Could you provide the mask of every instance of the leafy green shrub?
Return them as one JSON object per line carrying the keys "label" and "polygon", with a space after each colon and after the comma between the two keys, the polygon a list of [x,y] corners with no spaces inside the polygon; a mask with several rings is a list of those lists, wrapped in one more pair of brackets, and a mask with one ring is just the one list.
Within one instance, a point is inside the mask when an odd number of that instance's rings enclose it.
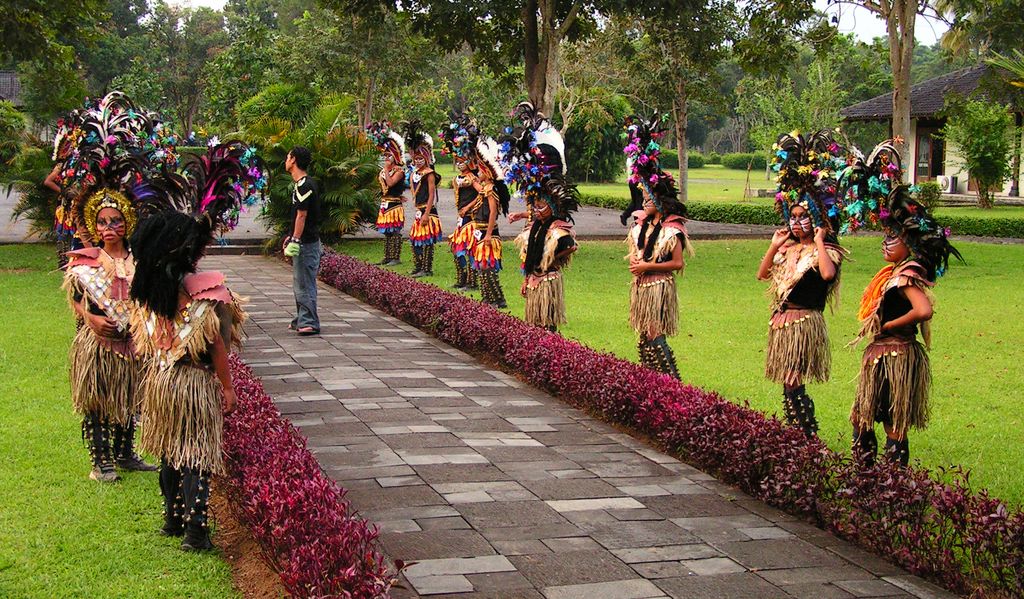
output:
{"label": "leafy green shrub", "polygon": [[928,181],[918,185],[918,190],[915,195],[916,199],[926,206],[930,211],[934,211],[940,205],[941,189],[937,183],[933,181]]}
{"label": "leafy green shrub", "polygon": [[956,146],[972,179],[976,180],[979,207],[987,209],[993,206],[993,190],[998,190],[1011,173],[1010,160],[1012,141],[1013,122],[1007,107],[996,103],[972,100],[955,105],[942,132],[950,144]]}
{"label": "leafy green shrub", "polygon": [[1024,219],[1004,218],[976,218],[968,216],[948,216],[940,214],[935,217],[942,227],[948,227],[953,235],[964,235],[994,237],[1024,238]]}
{"label": "leafy green shrub", "polygon": [[5,172],[12,164],[19,151],[24,134],[26,123],[25,117],[15,109],[12,103],[5,101],[0,101],[0,177],[3,177]]}
{"label": "leafy green shrub", "polygon": [[706,157],[707,164],[721,164],[722,160],[722,155],[715,151],[705,154],[705,159]]}
{"label": "leafy green shrub", "polygon": [[598,104],[589,104],[586,108],[566,131],[565,138],[565,154],[568,158],[568,176],[576,182],[612,182],[623,173],[625,168],[625,158],[622,152],[622,120],[633,112],[627,100],[617,95],[609,95]]}
{"label": "leafy green shrub", "polygon": [[306,118],[317,104],[318,98],[312,90],[303,86],[292,84],[281,83],[268,86],[259,93],[241,104],[238,108],[238,120],[241,128],[245,129],[266,118],[282,119],[294,123],[300,123]]}
{"label": "leafy green shrub", "polygon": [[721,164],[727,168],[741,170],[747,170],[748,166],[755,170],[762,170],[766,168],[767,160],[765,156],[759,153],[729,153],[721,156]]}
{"label": "leafy green shrub", "polygon": [[442,154],[440,150],[434,150],[434,156],[436,164],[443,164],[448,165],[453,164],[453,156],[450,154]]}
{"label": "leafy green shrub", "polygon": [[699,169],[704,167],[706,163],[706,159],[705,156],[697,152],[690,152],[687,157],[688,169]]}
{"label": "leafy green shrub", "polygon": [[[679,168],[678,151],[674,149],[663,149],[661,152],[661,167],[665,170],[675,170]],[[703,168],[706,163],[706,158],[698,152],[690,151],[687,156],[688,169],[694,169]]]}

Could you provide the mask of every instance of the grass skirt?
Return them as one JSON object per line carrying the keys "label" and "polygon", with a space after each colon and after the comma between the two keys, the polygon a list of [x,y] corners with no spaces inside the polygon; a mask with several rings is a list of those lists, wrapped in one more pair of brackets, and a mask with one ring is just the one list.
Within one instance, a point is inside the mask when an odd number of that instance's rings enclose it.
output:
{"label": "grass skirt", "polygon": [[414,220],[410,231],[410,241],[414,247],[418,247],[436,244],[443,239],[441,222],[438,216],[431,214],[417,221]]}
{"label": "grass skirt", "polygon": [[193,468],[223,475],[222,439],[223,425],[221,384],[212,371],[180,363],[168,369],[152,369],[143,384],[142,415],[142,431],[139,442],[140,448],[160,458],[176,469]]}
{"label": "grass skirt", "polygon": [[891,421],[891,425],[898,438],[903,438],[910,427],[925,428],[930,414],[928,402],[931,379],[929,359],[925,348],[916,340],[907,341],[889,338],[872,342],[865,351],[854,404],[851,413],[851,421],[855,427],[866,429],[872,427],[875,422]]}
{"label": "grass skirt", "polygon": [[814,310],[796,310],[776,313],[773,317],[769,329],[765,371],[765,378],[780,384],[792,383],[793,373],[798,373],[802,382],[826,382],[830,376],[831,355],[829,338],[823,312]]}
{"label": "grass skirt", "polygon": [[655,337],[660,334],[672,336],[678,332],[678,300],[674,275],[652,276],[646,275],[639,277],[634,277],[630,295],[630,325],[638,333],[647,335],[653,332]]}
{"label": "grass skirt", "polygon": [[472,258],[471,267],[476,270],[493,270],[497,272],[501,270],[502,247],[502,241],[496,236],[492,236],[491,241],[486,243],[482,240],[478,240],[473,243],[471,252]]}
{"label": "grass skirt", "polygon": [[542,327],[557,327],[567,323],[564,296],[564,290],[562,277],[559,270],[542,275],[529,275],[526,280],[525,311],[524,318],[527,323]]}
{"label": "grass skirt", "polygon": [[[113,424],[125,425],[138,407],[136,402],[139,383],[141,379],[140,364],[130,353],[128,341],[112,340],[110,344],[104,342],[87,326],[82,326],[72,342],[69,354],[69,364],[72,402],[75,412],[82,415],[93,413]],[[117,344],[123,346],[121,352],[116,351]]]}
{"label": "grass skirt", "polygon": [[391,202],[386,199],[388,207],[380,209],[375,226],[378,232],[384,234],[400,233],[404,227],[405,221],[405,217],[404,208],[400,200],[395,202]]}
{"label": "grass skirt", "polygon": [[471,254],[475,240],[474,233],[475,230],[472,221],[463,225],[458,226],[449,238],[449,243],[453,254],[457,257],[465,257]]}

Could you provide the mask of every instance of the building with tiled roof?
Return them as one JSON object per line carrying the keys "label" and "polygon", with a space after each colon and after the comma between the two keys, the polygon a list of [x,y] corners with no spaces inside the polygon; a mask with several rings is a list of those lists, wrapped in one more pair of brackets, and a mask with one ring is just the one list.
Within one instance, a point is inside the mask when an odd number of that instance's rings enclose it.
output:
{"label": "building with tiled roof", "polygon": [[16,108],[23,108],[23,103],[21,99],[21,87],[16,72],[12,71],[4,71],[0,70],[0,100],[11,102]]}

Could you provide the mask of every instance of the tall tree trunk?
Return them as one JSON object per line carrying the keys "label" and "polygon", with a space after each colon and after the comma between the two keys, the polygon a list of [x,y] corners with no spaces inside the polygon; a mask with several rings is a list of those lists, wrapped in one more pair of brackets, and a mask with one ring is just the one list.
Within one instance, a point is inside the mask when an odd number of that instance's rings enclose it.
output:
{"label": "tall tree trunk", "polygon": [[363,109],[360,116],[360,127],[364,128],[372,122],[376,77],[370,77],[366,89],[366,94],[363,103]]}
{"label": "tall tree trunk", "polygon": [[1012,159],[1011,187],[1009,193],[1010,197],[1019,197],[1020,191],[1019,187],[1021,159],[1022,139],[1024,136],[1024,114],[1018,111],[1015,115],[1015,128]]}
{"label": "tall tree trunk", "polygon": [[540,39],[538,23],[538,0],[525,0],[522,12],[522,16],[524,27],[524,71],[528,97],[535,107],[541,106],[543,100],[544,77],[547,71],[541,67],[540,46]]}
{"label": "tall tree trunk", "polygon": [[[917,6],[916,0],[893,0],[887,14],[883,15],[886,19],[889,44],[890,62],[893,75],[893,103],[892,132],[894,136],[904,140],[896,145],[901,154],[904,165],[913,165],[913,157],[908,155],[911,132],[911,70],[915,40],[914,34]],[[904,168],[904,180],[909,181],[911,168]]]}
{"label": "tall tree trunk", "polygon": [[675,87],[676,92],[673,101],[674,132],[676,140],[678,159],[678,201],[685,203],[688,199],[688,146],[686,137],[688,126],[688,92],[685,81],[681,79],[677,79]]}

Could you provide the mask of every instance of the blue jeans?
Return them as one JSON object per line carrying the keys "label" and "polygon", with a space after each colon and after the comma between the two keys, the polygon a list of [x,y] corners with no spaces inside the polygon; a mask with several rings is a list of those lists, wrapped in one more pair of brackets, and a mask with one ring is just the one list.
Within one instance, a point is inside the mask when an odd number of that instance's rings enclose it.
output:
{"label": "blue jeans", "polygon": [[299,255],[292,258],[293,270],[293,289],[296,305],[296,317],[291,321],[296,329],[311,327],[319,331],[320,324],[317,312],[317,276],[320,264],[322,252],[322,246],[320,241],[301,244]]}

